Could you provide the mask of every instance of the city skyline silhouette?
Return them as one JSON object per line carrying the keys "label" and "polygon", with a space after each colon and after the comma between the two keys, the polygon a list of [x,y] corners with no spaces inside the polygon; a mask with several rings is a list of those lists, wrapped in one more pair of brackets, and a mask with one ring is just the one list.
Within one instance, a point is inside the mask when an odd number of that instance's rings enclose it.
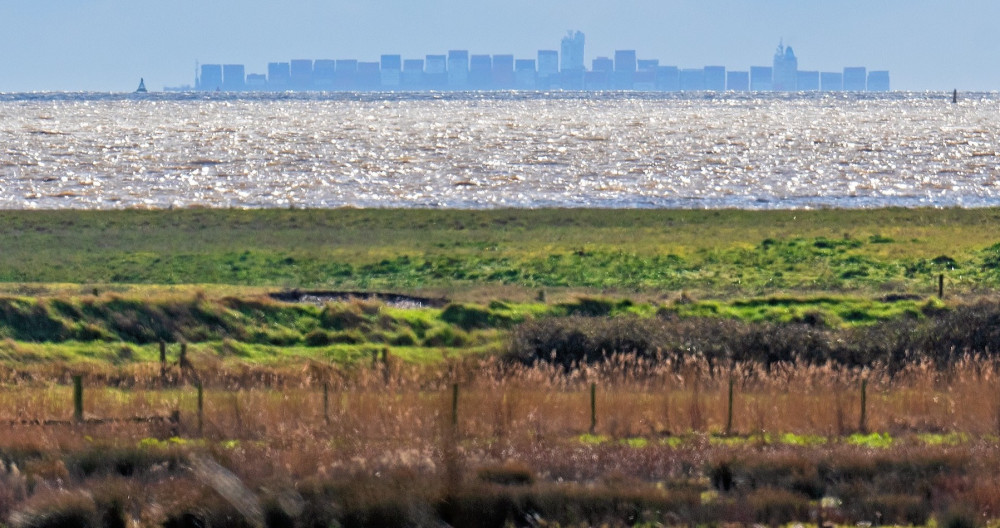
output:
{"label": "city skyline silhouette", "polygon": [[807,3],[793,0],[745,1],[605,0],[525,0],[462,2],[455,0],[385,0],[352,3],[291,0],[278,5],[260,0],[218,0],[208,3],[186,0],[169,3],[127,3],[120,0],[53,0],[46,2],[11,0],[0,5],[0,50],[0,91],[71,90],[132,91],[142,76],[151,89],[192,82],[196,64],[245,64],[248,71],[265,71],[268,62],[298,58],[355,58],[365,62],[378,61],[385,53],[417,58],[463,48],[474,54],[511,54],[518,58],[534,58],[538,49],[558,49],[560,37],[570,28],[587,34],[586,64],[620,50],[637,50],[640,56],[685,68],[717,65],[738,71],[767,61],[778,39],[785,39],[814,71],[836,71],[850,64],[891,71],[893,90],[1000,90],[1000,73],[986,67],[1000,52],[992,21],[1000,16],[1000,3],[984,0],[957,0],[946,5],[930,0],[843,1],[832,3]]}

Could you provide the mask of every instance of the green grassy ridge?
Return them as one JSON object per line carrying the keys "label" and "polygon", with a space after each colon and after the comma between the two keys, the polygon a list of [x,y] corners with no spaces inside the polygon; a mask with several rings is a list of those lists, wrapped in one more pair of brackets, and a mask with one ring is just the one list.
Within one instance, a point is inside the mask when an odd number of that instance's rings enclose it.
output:
{"label": "green grassy ridge", "polygon": [[509,303],[495,300],[487,305],[454,302],[444,308],[400,309],[373,302],[340,302],[323,306],[283,303],[264,298],[209,297],[196,293],[187,295],[166,294],[156,297],[127,297],[116,295],[65,297],[0,297],[0,361],[25,364],[56,360],[119,364],[157,361],[159,341],[193,343],[192,353],[205,352],[214,357],[265,364],[289,363],[309,359],[322,359],[345,365],[369,360],[372,354],[388,348],[396,358],[409,363],[437,363],[449,357],[501,353],[507,345],[509,329],[525,321],[576,315],[607,317],[630,316],[644,318],[663,316],[727,318],[784,323],[811,322],[844,327],[893,319],[923,317],[929,306],[936,310],[947,309],[940,301],[899,300],[887,301],[847,297],[777,297],[735,300],[730,302],[681,300],[666,304],[640,303],[625,299],[586,297],[563,303]]}
{"label": "green grassy ridge", "polygon": [[141,299],[110,295],[98,297],[58,298],[0,297],[0,336],[17,341],[43,342],[82,341],[121,341],[140,344],[181,341],[194,343],[227,339],[243,343],[282,346],[301,345],[324,346],[336,344],[380,343],[402,346],[461,346],[475,342],[474,336],[441,318],[441,310],[429,308],[424,310],[394,310],[377,303],[332,303],[322,307],[306,304],[285,304],[264,298],[244,299],[229,297],[211,300],[202,296]]}
{"label": "green grassy ridge", "polygon": [[378,289],[473,288],[484,285],[513,285],[529,288],[581,288],[643,290],[694,290],[739,295],[757,295],[777,291],[876,291],[883,288],[911,291],[932,291],[938,274],[946,274],[949,287],[965,290],[1000,286],[1000,239],[994,235],[1000,209],[915,209],[792,211],[700,211],[564,209],[467,211],[445,210],[193,210],[165,211],[0,211],[0,282],[40,282],[170,284],[198,283],[267,286]]}

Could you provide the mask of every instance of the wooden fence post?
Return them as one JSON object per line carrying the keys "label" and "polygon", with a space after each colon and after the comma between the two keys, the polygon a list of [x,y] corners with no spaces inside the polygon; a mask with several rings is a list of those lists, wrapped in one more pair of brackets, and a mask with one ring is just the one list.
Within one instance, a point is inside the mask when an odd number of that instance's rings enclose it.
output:
{"label": "wooden fence post", "polygon": [[944,283],[944,274],[940,274],[938,279],[938,295],[939,299],[943,299]]}
{"label": "wooden fence post", "polygon": [[734,378],[731,374],[729,378],[728,389],[728,402],[727,419],[725,433],[728,436],[732,434],[733,413],[734,401]]}
{"label": "wooden fence post", "polygon": [[83,422],[83,392],[82,375],[72,375],[73,389],[74,421],[78,423]]}
{"label": "wooden fence post", "polygon": [[159,345],[160,374],[162,383],[166,381],[166,343],[162,340],[160,340]]}
{"label": "wooden fence post", "polygon": [[324,381],[323,388],[323,410],[324,420],[327,425],[330,421],[329,414],[329,383]]}
{"label": "wooden fence post", "polygon": [[590,387],[590,412],[591,410],[590,428],[589,430],[590,434],[594,434],[596,430],[597,419],[596,416],[596,383],[592,383]]}
{"label": "wooden fence post", "polygon": [[197,394],[197,429],[198,435],[200,438],[203,434],[203,386],[200,380],[196,382]]}
{"label": "wooden fence post", "polygon": [[383,372],[384,382],[387,386],[389,383],[391,378],[390,361],[390,352],[388,347],[382,349],[381,357]]}
{"label": "wooden fence post", "polygon": [[459,387],[458,383],[454,383],[452,387],[452,415],[451,419],[452,423],[452,427],[457,429],[458,423],[458,409],[459,391]]}
{"label": "wooden fence post", "polygon": [[170,428],[170,436],[175,437],[179,436],[180,432],[180,421],[181,423],[180,410],[176,408],[171,414],[169,418]]}
{"label": "wooden fence post", "polygon": [[867,401],[866,393],[867,385],[867,379],[862,379],[861,386],[861,404],[860,411],[859,430],[862,434],[867,432],[867,411],[866,407]]}

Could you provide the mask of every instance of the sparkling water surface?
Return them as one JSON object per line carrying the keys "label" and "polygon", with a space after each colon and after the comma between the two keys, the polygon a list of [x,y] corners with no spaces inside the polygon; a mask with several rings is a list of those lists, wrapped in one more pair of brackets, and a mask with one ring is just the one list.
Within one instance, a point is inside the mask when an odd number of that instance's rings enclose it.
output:
{"label": "sparkling water surface", "polygon": [[68,208],[85,209],[192,207],[421,207],[488,208],[508,207],[771,208],[962,206],[1000,205],[1000,94],[967,94],[951,105],[950,94],[770,94],[502,93],[384,94],[0,94],[0,209]]}

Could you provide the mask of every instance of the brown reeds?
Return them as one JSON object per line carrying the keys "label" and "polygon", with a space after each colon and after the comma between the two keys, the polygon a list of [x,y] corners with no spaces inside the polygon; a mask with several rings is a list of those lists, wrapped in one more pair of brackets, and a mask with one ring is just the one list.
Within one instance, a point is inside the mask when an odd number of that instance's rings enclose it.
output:
{"label": "brown reeds", "polygon": [[[1000,515],[1000,487],[991,469],[1000,459],[997,449],[998,375],[995,362],[965,356],[945,370],[927,361],[900,367],[851,368],[835,365],[733,363],[722,368],[702,358],[673,359],[611,354],[605,361],[569,369],[549,363],[522,365],[491,359],[461,361],[438,369],[394,364],[388,377],[382,368],[337,369],[323,364],[281,372],[282,383],[251,384],[258,376],[202,369],[202,425],[198,424],[198,392],[194,385],[161,386],[158,365],[150,365],[143,386],[102,386],[106,375],[82,371],[86,419],[179,414],[179,426],[129,422],[15,426],[27,419],[69,420],[74,415],[73,390],[67,379],[0,385],[0,489],[0,520],[25,526],[47,508],[66,518],[98,517],[115,507],[110,499],[53,493],[52,489],[82,490],[102,479],[124,479],[148,492],[152,504],[170,505],[173,514],[205,515],[206,507],[223,516],[233,508],[210,490],[192,495],[169,483],[194,479],[187,460],[192,453],[210,457],[233,472],[261,501],[264,514],[367,522],[465,516],[471,508],[486,507],[503,521],[520,522],[531,515],[574,523],[633,524],[647,518],[667,522],[787,522],[814,515],[817,501],[829,497],[831,518],[886,523],[925,522],[932,514],[944,518],[955,504],[981,515]],[[162,514],[130,503],[114,511],[151,524],[169,522]],[[340,496],[355,496],[358,502],[329,508],[317,502]],[[865,422],[860,417],[863,379],[866,384]],[[875,436],[854,435],[863,426]]]}

